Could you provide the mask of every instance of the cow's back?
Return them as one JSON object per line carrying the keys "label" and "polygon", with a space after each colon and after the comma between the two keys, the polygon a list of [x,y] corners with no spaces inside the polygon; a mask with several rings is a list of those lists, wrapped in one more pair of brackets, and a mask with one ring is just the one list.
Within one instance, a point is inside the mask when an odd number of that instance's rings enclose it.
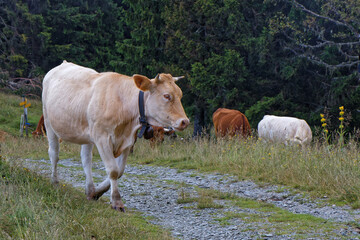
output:
{"label": "cow's back", "polygon": [[[70,137],[73,142],[86,143],[89,138],[88,133],[87,109],[92,95],[92,86],[95,78],[98,77],[98,73],[92,69],[83,67],[64,61],[62,64],[49,71],[44,77],[42,98],[44,115],[46,128],[52,128],[56,134],[62,132],[60,137],[67,141]],[[77,139],[73,139],[75,135]]]}
{"label": "cow's back", "polygon": [[278,142],[282,142],[286,144],[291,142],[295,142],[302,145],[307,144],[312,140],[312,133],[310,128],[304,120],[292,117],[281,117],[270,115],[265,115],[263,119],[259,122],[258,127],[258,134],[260,138],[266,141]]}
{"label": "cow's back", "polygon": [[246,137],[250,134],[250,125],[248,121],[248,120],[244,114],[237,110],[228,109],[224,108],[218,108],[213,114],[213,122],[215,130],[217,136],[219,136],[223,137],[227,135],[229,136],[233,136],[237,134],[239,134]]}

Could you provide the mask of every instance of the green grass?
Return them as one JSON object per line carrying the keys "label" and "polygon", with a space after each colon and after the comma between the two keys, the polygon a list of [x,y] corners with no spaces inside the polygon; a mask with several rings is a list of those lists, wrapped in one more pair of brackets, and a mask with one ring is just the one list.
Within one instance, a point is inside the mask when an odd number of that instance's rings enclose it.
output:
{"label": "green grass", "polygon": [[347,228],[347,225],[332,222],[306,214],[295,214],[277,207],[272,204],[238,197],[233,199],[233,204],[241,208],[243,212],[226,212],[224,217],[214,219],[223,225],[230,225],[232,220],[239,219],[247,223],[254,223],[257,232],[271,232],[277,235],[292,234],[298,239],[308,238],[307,233],[320,233],[326,236],[334,235],[333,229]]}
{"label": "green grass", "polygon": [[[215,172],[229,174],[241,179],[250,179],[262,183],[281,184],[308,193],[315,197],[327,196],[330,202],[338,204],[350,204],[355,208],[360,206],[360,168],[359,145],[354,141],[349,141],[345,147],[331,146],[315,142],[305,150],[295,147],[265,144],[254,138],[246,140],[230,140],[200,139],[196,141],[191,139],[191,129],[186,129],[175,141],[166,139],[164,143],[152,149],[148,142],[140,138],[136,143],[134,152],[129,158],[128,163],[168,166],[185,170],[192,169],[204,172]],[[0,224],[1,228],[0,239],[66,239],[79,238],[112,239],[120,236],[124,239],[137,239],[170,238],[168,233],[147,223],[139,214],[133,212],[120,214],[112,210],[101,201],[91,202],[86,200],[84,194],[68,186],[53,187],[47,180],[25,169],[13,167],[1,160],[0,201]],[[277,208],[272,205],[250,200],[236,198],[232,195],[210,190],[197,189],[199,196],[195,198],[184,192],[179,194],[178,203],[197,202],[197,208],[223,207],[213,201],[220,199],[230,200],[241,208],[256,209],[261,214],[243,213],[229,213],[218,222],[225,224],[232,219],[241,218],[247,221],[263,221],[276,224],[276,233],[291,232],[295,229],[300,236],[302,231],[312,228],[312,224],[326,231],[332,227],[325,221],[306,215],[293,214]],[[19,138],[19,120],[23,110],[19,105],[20,97],[0,93],[0,156],[8,161],[15,162],[18,158],[48,159],[46,138]],[[60,148],[60,158],[79,158],[80,146],[62,142]],[[41,104],[40,100],[30,99],[32,105],[29,110],[29,122],[33,124],[34,130],[41,115]],[[94,161],[101,161],[97,152],[94,148]],[[186,141],[181,141],[179,137],[184,137]],[[273,228],[269,225],[263,228]]]}
{"label": "green grass", "polygon": [[141,139],[136,143],[134,154],[129,157],[129,163],[148,164],[166,166],[183,169],[193,169],[205,172],[215,172],[234,175],[241,179],[250,179],[262,183],[278,184],[304,191],[315,197],[328,196],[329,200],[338,204],[351,204],[354,208],[360,205],[360,156],[360,149],[357,143],[351,140],[346,147],[328,146],[315,141],[305,151],[298,147],[287,147],[283,145],[276,145],[266,144],[253,138],[246,140],[222,140],[206,139],[182,141],[167,141],[153,149],[149,148],[149,143]]}
{"label": "green grass", "polygon": [[196,208],[200,209],[211,208],[223,208],[224,206],[215,202],[214,201],[214,200],[219,199],[225,199],[220,197],[221,196],[225,196],[225,194],[218,192],[220,191],[201,189],[202,188],[197,188],[198,197],[195,197],[190,194],[182,189],[180,190],[178,200],[177,198],[177,203],[179,204],[183,204],[196,202],[197,204]]}
{"label": "green grass", "polygon": [[[237,225],[241,222],[244,222],[253,229],[244,229],[244,225],[240,224],[242,229],[245,231],[251,231],[270,233],[277,235],[291,235],[295,238],[300,239],[307,239],[309,235],[313,236],[318,233],[320,237],[331,235],[335,237],[342,237],[340,236],[335,236],[334,229],[345,229],[349,227],[345,224],[332,222],[306,214],[295,214],[275,206],[274,204],[254,200],[246,198],[242,198],[230,193],[226,193],[212,189],[195,188],[198,196],[193,196],[194,193],[187,192],[183,189],[179,190],[178,204],[194,203],[198,204],[192,208],[204,209],[205,208],[220,208],[238,206],[240,210],[234,211],[225,210],[223,217],[218,217],[214,214],[214,221],[222,225]],[[215,200],[226,200],[221,204],[215,203]],[[356,228],[357,225],[353,223],[348,223]]]}
{"label": "green grass", "polygon": [[[24,111],[23,108],[19,106],[19,103],[23,101],[21,96],[7,94],[0,92],[0,110],[1,108],[0,117],[0,129],[15,136],[19,136],[20,118]],[[42,104],[40,99],[36,99],[28,98],[28,102],[32,103],[28,110],[28,122],[31,124],[29,128],[29,136],[31,136],[31,132],[35,130],[37,126],[39,120],[42,114]]]}
{"label": "green grass", "polygon": [[[0,160],[0,239],[119,239],[119,235],[123,239],[171,239],[170,234],[158,227],[148,223],[146,219],[136,212],[120,213],[111,209],[109,205],[104,203],[105,200],[93,201],[87,201],[84,193],[64,184],[55,187],[46,179],[21,167],[10,166],[5,160]],[[0,92],[0,159],[4,159],[15,164],[18,158],[28,158],[35,159],[48,158],[47,150],[48,146],[46,137],[32,138],[30,133],[35,129],[42,113],[41,101],[36,99],[27,99],[32,105],[28,110],[30,126],[29,137],[19,137],[19,129],[20,117],[24,109],[18,105],[23,99],[18,96],[5,94]],[[60,159],[69,158],[80,159],[80,146],[63,142],[59,145],[61,149]],[[94,148],[94,161],[100,161],[99,155]]]}
{"label": "green grass", "polygon": [[163,239],[171,239],[170,234],[158,227],[150,224],[138,213],[130,211],[129,213],[122,213],[111,210],[110,205],[103,202],[106,200],[92,201],[88,201],[83,193],[65,184],[60,184],[56,187],[50,183],[50,181],[22,167],[18,167],[11,166],[3,160],[0,160],[0,191],[1,195],[0,202],[0,239],[120,239]]}

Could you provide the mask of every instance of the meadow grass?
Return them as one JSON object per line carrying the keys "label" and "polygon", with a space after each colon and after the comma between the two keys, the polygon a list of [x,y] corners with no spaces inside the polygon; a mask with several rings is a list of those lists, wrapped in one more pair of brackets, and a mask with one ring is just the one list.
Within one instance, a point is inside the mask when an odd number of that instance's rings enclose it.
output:
{"label": "meadow grass", "polygon": [[[0,239],[118,239],[120,235],[122,239],[171,239],[169,233],[148,223],[139,213],[133,212],[122,214],[112,210],[102,199],[98,201],[87,201],[84,193],[64,184],[55,187],[46,179],[19,166],[16,167],[16,160],[21,158],[48,159],[46,138],[19,137],[19,120],[23,110],[18,105],[20,97],[0,93],[0,159],[6,159],[0,161],[0,213]],[[149,142],[139,138],[128,160],[129,164],[149,164],[174,167],[180,170],[192,169],[203,172],[215,172],[237,176],[239,180],[250,179],[262,184],[279,184],[306,192],[315,197],[327,196],[330,201],[339,204],[349,204],[356,208],[360,207],[360,192],[359,145],[353,138],[347,141],[345,146],[330,145],[322,143],[316,138],[308,148],[304,149],[295,146],[289,147],[279,144],[266,144],[254,137],[247,139],[217,139],[209,137],[192,140],[191,135],[192,128],[178,134],[178,138],[174,140],[166,138],[163,143],[151,149]],[[238,217],[249,222],[265,221],[264,229],[278,228],[274,232],[287,234],[295,230],[300,235],[303,227],[304,234],[314,226],[330,231],[333,227],[320,219],[305,215],[293,214],[268,204],[236,197],[231,194],[211,190],[197,189],[198,196],[194,197],[185,192],[179,192],[178,204],[196,202],[196,209],[225,207],[216,200],[222,199],[231,200],[233,204],[243,208],[255,209],[257,213],[249,213],[228,212],[224,218],[215,219],[221,224],[227,224]],[[60,159],[69,158],[80,159],[80,149],[78,145],[61,142],[60,147]],[[41,101],[33,99],[28,118],[34,130],[41,115]],[[94,161],[101,161],[96,149],[93,149]],[[11,167],[7,162],[12,162]]]}
{"label": "meadow grass", "polygon": [[280,184],[304,191],[315,197],[327,196],[332,202],[340,204],[350,204],[355,208],[360,208],[360,184],[359,145],[354,141],[350,141],[345,147],[331,146],[314,141],[311,146],[304,149],[297,146],[285,146],[281,144],[267,144],[255,138],[224,140],[203,138],[198,140],[174,141],[168,140],[152,149],[146,141],[140,140],[136,143],[134,154],[130,156],[129,163],[149,164],[167,166],[183,169],[194,169],[199,171],[224,173],[236,176],[241,180],[246,179],[254,180],[260,183]]}
{"label": "meadow grass", "polygon": [[83,193],[69,186],[62,183],[55,187],[49,180],[20,166],[10,164],[4,160],[0,160],[0,192],[2,197],[0,199],[0,239],[171,239],[169,232],[163,230],[157,226],[149,224],[147,220],[138,213],[130,211],[129,213],[120,213],[111,209],[109,204],[105,204],[105,200],[92,201],[88,201]]}
{"label": "meadow grass", "polygon": [[[42,105],[40,99],[27,99],[32,104],[28,111],[28,120],[31,125],[29,129],[29,137],[19,137],[19,131],[20,117],[24,109],[18,105],[23,99],[18,96],[0,93],[0,196],[0,239],[135,239],[172,239],[170,233],[157,226],[151,224],[139,213],[132,211],[124,214],[114,211],[104,202],[110,200],[103,197],[98,201],[87,201],[83,191],[77,190],[66,184],[61,184],[54,187],[49,180],[30,171],[17,164],[17,159],[22,158],[40,159],[48,157],[47,151],[48,145],[46,137],[31,138],[31,132],[36,129],[37,123],[42,113]],[[60,155],[60,159],[69,158],[80,159],[80,146],[62,142]],[[94,148],[94,161],[100,160],[99,155]]]}
{"label": "meadow grass", "polygon": [[[267,144],[254,137],[247,139],[241,139],[235,138],[230,140],[218,139],[212,137],[200,138],[194,141],[191,137],[192,128],[188,128],[185,132],[180,132],[178,138],[174,140],[167,139],[155,148],[151,148],[149,142],[140,138],[135,145],[133,154],[129,156],[128,163],[150,164],[174,167],[180,169],[194,169],[199,171],[224,173],[237,176],[239,180],[248,179],[263,183],[279,184],[307,192],[316,197],[322,197],[326,195],[332,202],[339,204],[350,204],[355,208],[360,208],[360,157],[359,153],[360,147],[355,139],[349,139],[346,144],[341,146],[334,144],[330,145],[319,141],[319,137],[315,137],[310,146],[304,149],[297,146],[285,146],[281,144]],[[47,142],[45,138],[36,139],[30,138],[19,138],[9,134],[0,146],[0,154],[10,159],[23,158],[31,158],[36,159],[47,158]],[[0,122],[0,129],[6,130],[11,129],[10,133],[17,132],[15,124],[11,123],[18,120],[18,115],[12,113],[22,109],[17,105],[20,98],[0,93],[1,105],[7,107],[8,119]],[[60,158],[79,158],[80,146],[63,142],[60,147]],[[40,118],[41,112],[41,101],[32,100],[34,106],[32,111]],[[94,148],[94,161],[101,161],[95,147]],[[7,100],[9,106],[3,104],[2,100]]]}
{"label": "meadow grass", "polygon": [[[23,107],[19,107],[19,103],[23,101],[22,97],[15,95],[7,94],[0,92],[0,129],[6,132],[15,136],[19,136],[21,115],[22,115],[24,111]],[[31,124],[29,128],[29,136],[31,136],[31,132],[35,130],[39,120],[42,114],[42,104],[40,99],[36,99],[28,98],[28,102],[32,103],[28,110],[28,122]]]}

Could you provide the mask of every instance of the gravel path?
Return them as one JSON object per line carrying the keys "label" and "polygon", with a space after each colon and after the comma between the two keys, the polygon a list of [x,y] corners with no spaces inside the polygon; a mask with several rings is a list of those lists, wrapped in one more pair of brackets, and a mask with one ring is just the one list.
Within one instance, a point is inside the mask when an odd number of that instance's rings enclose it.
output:
{"label": "gravel path", "polygon": [[[328,205],[321,199],[315,202],[311,201],[299,194],[292,194],[283,188],[276,186],[269,186],[261,187],[250,181],[238,181],[229,175],[215,174],[204,174],[193,171],[181,171],[164,167],[127,165],[124,176],[119,180],[120,192],[127,208],[135,209],[141,212],[146,216],[150,216],[149,221],[171,230],[173,236],[182,239],[310,239],[360,239],[359,229],[354,228],[344,224],[350,222],[360,222],[360,210],[352,210],[348,207],[340,207]],[[223,208],[214,208],[198,209],[195,203],[178,204],[179,194],[185,192],[193,196],[197,196],[196,188],[214,189],[235,194],[240,197],[248,198],[273,204],[281,208],[297,214],[309,214],[337,224],[335,229],[330,230],[318,229],[304,232],[288,229],[283,231],[276,225],[265,220],[267,216],[255,209],[238,207],[229,200],[218,200],[217,203],[223,205]],[[84,188],[84,175],[80,161],[69,159],[59,161],[59,178],[76,187]],[[26,167],[37,170],[46,176],[50,176],[50,162],[46,160],[34,160],[26,159],[24,163]],[[94,181],[99,182],[105,179],[105,170],[102,163],[94,163],[93,169]],[[235,213],[244,216],[250,216],[256,214],[263,216],[258,219],[249,219],[245,217],[228,218],[225,224],[221,224],[220,219],[224,219],[227,213]],[[109,196],[109,192],[104,195]]]}

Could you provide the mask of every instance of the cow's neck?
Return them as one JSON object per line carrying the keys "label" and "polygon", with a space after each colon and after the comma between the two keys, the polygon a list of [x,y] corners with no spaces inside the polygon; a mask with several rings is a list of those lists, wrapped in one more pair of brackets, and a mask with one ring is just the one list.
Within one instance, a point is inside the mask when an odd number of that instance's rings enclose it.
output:
{"label": "cow's neck", "polygon": [[[139,110],[138,99],[139,91],[141,91],[137,88],[132,80],[127,80],[122,83],[120,87],[119,85],[120,92],[118,92],[119,100],[119,106],[118,110],[119,114],[119,119],[117,120],[121,123],[127,124],[128,123],[135,124],[140,126],[139,117],[140,115]],[[146,91],[144,94],[144,102],[146,102],[148,98],[149,95]]]}
{"label": "cow's neck", "polygon": [[[124,103],[124,99],[122,99],[123,107],[120,112],[119,119],[119,123],[114,130],[114,139],[112,140],[114,145],[114,157],[119,156],[124,149],[133,145],[135,140],[135,135],[137,131],[141,126],[139,118],[140,116],[138,94],[139,96],[139,89],[134,86],[128,87],[126,93],[128,97],[125,105]],[[146,103],[150,95],[147,90],[144,94],[144,109],[146,114]]]}

